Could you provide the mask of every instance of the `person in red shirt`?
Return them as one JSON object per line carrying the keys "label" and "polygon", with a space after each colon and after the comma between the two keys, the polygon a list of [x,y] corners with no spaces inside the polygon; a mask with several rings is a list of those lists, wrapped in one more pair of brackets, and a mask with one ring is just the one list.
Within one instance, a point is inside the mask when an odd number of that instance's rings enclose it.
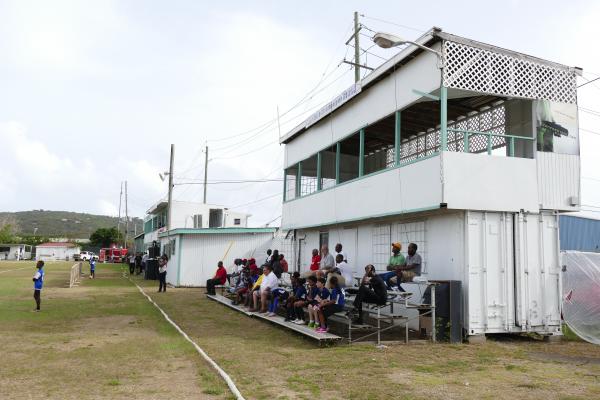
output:
{"label": "person in red shirt", "polygon": [[284,259],[284,254],[280,254],[279,257],[281,267],[283,272],[288,272],[288,268],[289,268],[287,261],[287,260]]}
{"label": "person in red shirt", "polygon": [[214,277],[212,279],[208,279],[206,285],[207,291],[207,295],[216,295],[215,288],[216,285],[221,285],[225,284],[227,277],[227,272],[224,266],[222,261],[219,261],[217,270]]}
{"label": "person in red shirt", "polygon": [[319,270],[321,258],[317,249],[313,249],[312,252],[312,258],[310,268],[311,271],[315,271]]}

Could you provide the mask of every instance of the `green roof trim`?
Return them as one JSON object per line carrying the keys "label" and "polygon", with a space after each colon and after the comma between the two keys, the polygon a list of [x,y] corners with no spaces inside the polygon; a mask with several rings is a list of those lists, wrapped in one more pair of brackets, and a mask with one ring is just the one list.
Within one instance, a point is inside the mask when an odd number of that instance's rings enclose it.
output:
{"label": "green roof trim", "polygon": [[168,232],[163,232],[158,235],[158,237],[165,237],[168,235],[202,234],[232,234],[255,233],[275,233],[277,230],[277,228],[203,228],[199,229],[187,228],[177,228],[179,229],[174,229]]}

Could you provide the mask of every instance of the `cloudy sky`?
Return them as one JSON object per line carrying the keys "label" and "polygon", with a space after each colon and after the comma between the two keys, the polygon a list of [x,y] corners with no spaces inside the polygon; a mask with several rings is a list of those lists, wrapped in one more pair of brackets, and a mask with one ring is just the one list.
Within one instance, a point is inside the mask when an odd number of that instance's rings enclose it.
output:
{"label": "cloudy sky", "polygon": [[[176,145],[176,199],[202,201],[202,186],[182,183],[198,183],[204,174],[204,145],[209,145],[209,181],[229,180],[280,179],[283,156],[276,117],[279,107],[282,134],[353,82],[353,73],[340,61],[354,50],[343,45],[350,33],[353,10],[364,14],[360,21],[372,30],[390,31],[412,39],[435,25],[446,31],[584,69],[582,83],[600,76],[600,55],[593,43],[600,34],[600,7],[593,2],[575,1],[508,1],[493,10],[485,2],[325,1],[248,1],[52,0],[0,0],[0,183],[0,211],[39,209],[65,210],[117,215],[121,180],[128,180],[130,215],[143,216],[145,210],[167,192],[157,173],[168,169],[170,143]],[[600,80],[580,88],[579,97],[581,135],[582,175],[582,203],[600,207]],[[281,213],[281,182],[209,185],[207,202],[221,204],[253,214],[253,226],[275,220]],[[360,36],[368,65],[376,66],[395,51],[372,48],[367,36]]]}

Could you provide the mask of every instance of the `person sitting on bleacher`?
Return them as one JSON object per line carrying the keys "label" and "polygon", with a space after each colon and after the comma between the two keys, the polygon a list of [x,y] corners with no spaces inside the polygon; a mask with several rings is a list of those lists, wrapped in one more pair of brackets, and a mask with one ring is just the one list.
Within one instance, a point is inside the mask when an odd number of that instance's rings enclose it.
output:
{"label": "person sitting on bleacher", "polygon": [[294,307],[296,319],[293,323],[300,324],[305,324],[304,316],[304,312],[303,308],[308,305],[315,297],[317,293],[317,289],[316,284],[317,280],[316,276],[312,275],[307,278],[308,286],[306,290],[306,296],[302,298],[294,303]]}
{"label": "person sitting on bleacher", "polygon": [[[318,333],[324,333],[328,332],[327,318],[336,313],[343,311],[345,302],[345,296],[344,291],[339,284],[336,276],[332,276],[330,280],[331,288],[329,298],[321,300],[319,309],[318,310],[318,319],[320,323],[320,328],[316,329]],[[343,257],[339,253],[337,257]]]}
{"label": "person sitting on bleacher", "polygon": [[412,282],[415,276],[421,276],[421,266],[422,260],[420,255],[416,251],[418,247],[416,243],[410,243],[407,252],[408,255],[402,265],[397,266],[395,273],[397,274],[388,281],[392,284],[396,284],[400,291],[405,292],[401,285],[401,284],[407,282]]}
{"label": "person sitting on bleacher", "polygon": [[226,283],[227,277],[227,272],[224,266],[222,261],[219,261],[217,270],[213,278],[207,280],[206,286],[208,295],[216,295],[215,288],[216,285],[222,285]]}
{"label": "person sitting on bleacher", "polygon": [[373,265],[367,265],[365,268],[365,274],[363,278],[359,289],[353,304],[355,308],[351,311],[350,315],[354,317],[353,322],[357,324],[363,324],[362,304],[367,303],[381,305],[386,304],[387,296],[387,291],[386,286],[381,277],[377,274]]}
{"label": "person sitting on bleacher", "polygon": [[388,272],[380,274],[379,275],[384,281],[389,289],[390,289],[394,283],[395,285],[398,268],[405,264],[405,258],[400,251],[402,247],[401,243],[397,242],[392,244],[392,255],[389,260],[388,264],[386,268]]}
{"label": "person sitting on bleacher", "polygon": [[263,271],[262,280],[260,284],[259,290],[255,290],[253,293],[253,308],[250,309],[250,312],[254,312],[258,310],[258,304],[259,298],[261,303],[260,313],[267,313],[267,306],[269,297],[272,291],[278,287],[278,279],[271,269],[272,267],[268,265],[263,265]]}
{"label": "person sitting on bleacher", "polygon": [[244,266],[240,274],[238,284],[236,285],[234,293],[235,297],[232,301],[232,305],[237,305],[241,302],[244,295],[246,294],[253,283],[252,278],[251,272],[249,266]]}
{"label": "person sitting on bleacher", "polygon": [[306,293],[305,280],[301,278],[299,272],[295,271],[291,277],[292,291],[286,302],[286,315],[285,322],[294,321],[296,318],[294,304],[299,301],[306,299]]}
{"label": "person sitting on bleacher", "polygon": [[261,283],[263,278],[262,271],[257,267],[253,269],[250,265],[250,277],[251,275],[250,283],[248,287],[248,291],[246,292],[246,296],[244,304],[245,307],[251,307],[253,295],[254,291],[259,289]]}
{"label": "person sitting on bleacher", "polygon": [[[280,300],[287,308],[288,299],[290,298],[290,292],[280,286],[272,291],[272,299],[269,305],[269,312],[268,316],[273,318],[276,314],[279,304]],[[292,284],[292,296],[293,296],[296,283],[299,276],[299,272],[294,272],[290,279]],[[283,257],[283,253],[280,256],[281,260]]]}
{"label": "person sitting on bleacher", "polygon": [[328,282],[327,286],[330,290],[333,286],[331,284],[331,278],[336,275],[338,283],[341,287],[353,287],[353,276],[352,269],[344,259],[344,255],[339,253],[336,257],[336,265],[332,273],[328,274]]}
{"label": "person sitting on bleacher", "polygon": [[320,328],[320,323],[318,318],[318,314],[321,306],[321,302],[329,298],[330,294],[329,290],[325,287],[326,283],[326,279],[323,277],[317,279],[316,288],[317,286],[317,292],[313,299],[309,303],[308,308],[309,318],[309,322],[308,327],[316,330]]}

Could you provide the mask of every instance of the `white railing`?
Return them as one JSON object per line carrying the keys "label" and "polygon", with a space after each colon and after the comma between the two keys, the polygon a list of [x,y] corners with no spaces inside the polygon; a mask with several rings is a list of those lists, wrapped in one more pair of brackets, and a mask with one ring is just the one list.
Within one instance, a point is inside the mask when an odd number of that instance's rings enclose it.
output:
{"label": "white railing", "polygon": [[71,268],[70,273],[70,281],[69,288],[74,287],[72,286],[77,286],[80,281],[81,272],[82,268],[82,264],[83,263],[79,262],[74,264]]}

